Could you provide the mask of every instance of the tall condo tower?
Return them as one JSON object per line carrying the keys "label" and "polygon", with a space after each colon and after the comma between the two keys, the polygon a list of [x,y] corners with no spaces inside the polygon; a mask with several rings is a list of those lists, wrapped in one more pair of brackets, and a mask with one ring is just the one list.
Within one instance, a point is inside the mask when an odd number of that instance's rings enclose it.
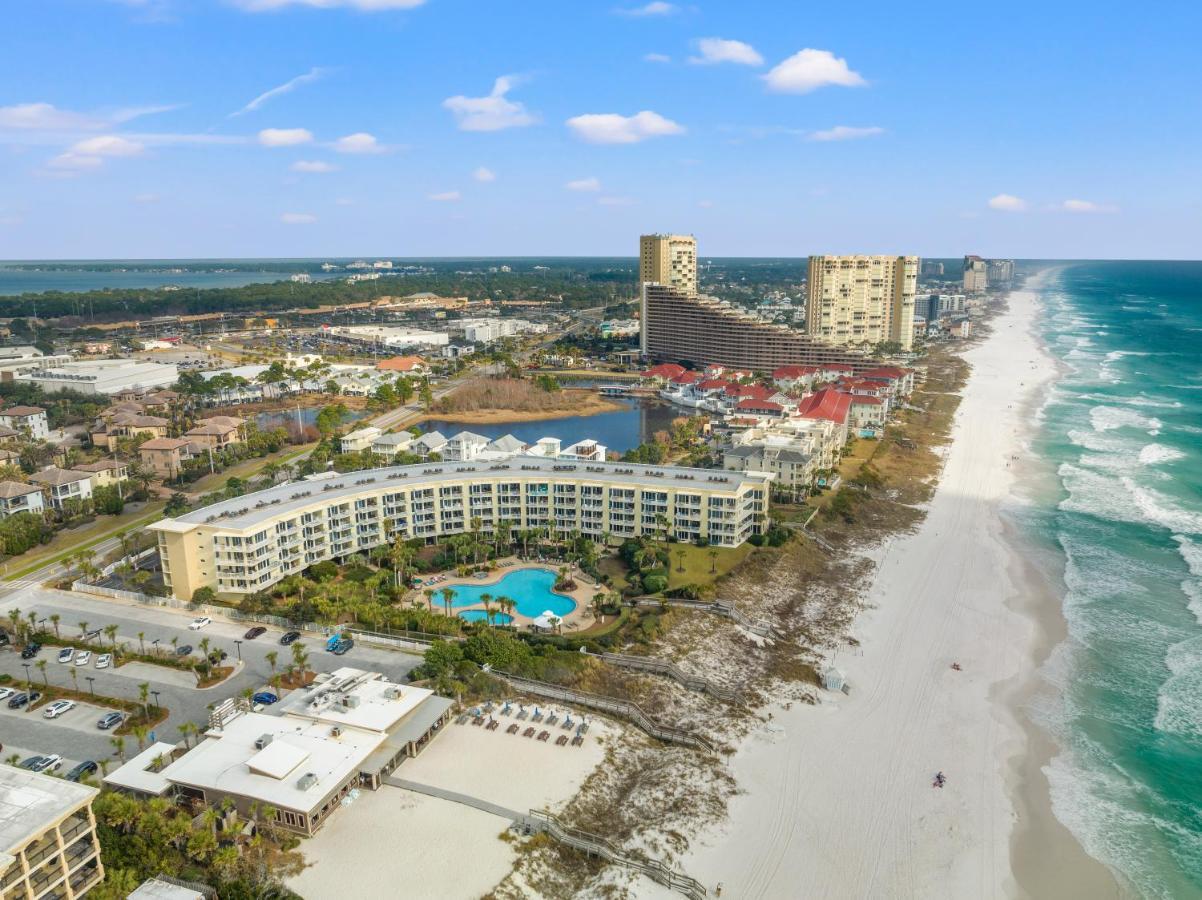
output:
{"label": "tall condo tower", "polygon": [[919,260],[917,256],[853,256],[810,256],[808,268],[807,330],[810,337],[827,344],[839,346],[860,346],[892,341],[908,351],[912,347],[914,307]]}
{"label": "tall condo tower", "polygon": [[653,234],[640,236],[639,271],[639,284],[650,283],[664,285],[691,296],[697,293],[697,256],[696,239],[690,235]]}

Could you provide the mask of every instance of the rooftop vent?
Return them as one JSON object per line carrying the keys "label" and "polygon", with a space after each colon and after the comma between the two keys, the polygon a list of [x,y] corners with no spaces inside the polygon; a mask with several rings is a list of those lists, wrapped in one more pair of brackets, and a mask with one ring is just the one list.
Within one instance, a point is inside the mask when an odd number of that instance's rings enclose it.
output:
{"label": "rooftop vent", "polygon": [[318,781],[318,777],[315,773],[309,772],[300,777],[297,782],[297,788],[300,790],[305,791],[316,785]]}
{"label": "rooftop vent", "polygon": [[255,740],[254,745],[257,750],[262,750],[272,743],[274,737],[269,733],[265,733]]}

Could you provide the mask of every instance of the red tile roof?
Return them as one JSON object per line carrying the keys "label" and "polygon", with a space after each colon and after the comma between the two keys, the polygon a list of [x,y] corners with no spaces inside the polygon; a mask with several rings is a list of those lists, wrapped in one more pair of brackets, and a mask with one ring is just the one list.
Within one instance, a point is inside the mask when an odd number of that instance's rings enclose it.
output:
{"label": "red tile roof", "polygon": [[851,395],[827,388],[803,399],[799,406],[798,415],[804,418],[821,419],[829,420],[838,424],[845,424],[852,400]]}
{"label": "red tile roof", "polygon": [[691,371],[683,371],[682,373],[670,379],[672,383],[682,385],[695,383],[703,379],[702,373]]}
{"label": "red tile roof", "polygon": [[669,363],[663,363],[655,366],[642,373],[643,377],[671,379],[685,372],[685,368],[677,364]]}
{"label": "red tile roof", "polygon": [[422,357],[414,355],[407,356],[399,356],[379,361],[376,365],[378,370],[383,370],[405,372],[409,372],[426,365],[425,361]]}
{"label": "red tile roof", "polygon": [[704,390],[713,390],[726,389],[730,383],[722,379],[712,378],[697,383],[696,388]]}
{"label": "red tile roof", "polygon": [[852,405],[869,405],[878,406],[883,404],[882,398],[866,395],[852,395]]}
{"label": "red tile roof", "polygon": [[875,379],[880,378],[895,380],[903,378],[905,375],[910,374],[910,370],[894,367],[885,366],[866,371],[861,373],[862,377]]}

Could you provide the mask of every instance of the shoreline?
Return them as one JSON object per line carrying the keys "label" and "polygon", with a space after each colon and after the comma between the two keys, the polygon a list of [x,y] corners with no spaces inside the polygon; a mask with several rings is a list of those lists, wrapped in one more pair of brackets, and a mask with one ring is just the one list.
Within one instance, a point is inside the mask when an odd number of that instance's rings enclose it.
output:
{"label": "shoreline", "polygon": [[[1030,421],[1030,405],[1056,376],[1034,333],[1040,312],[1034,290],[1012,291],[986,340],[963,351],[971,370],[953,426],[943,471],[922,523],[912,532],[890,536],[865,553],[877,566],[850,636],[859,640],[827,661],[845,672],[850,695],[823,693],[818,706],[771,706],[772,719],[745,739],[730,762],[742,792],[732,799],[725,823],[700,835],[680,867],[709,885],[721,883],[736,897],[786,896],[800,871],[811,896],[1013,896],[1033,877],[1027,853],[1012,859],[1012,837],[1019,823],[1037,822],[1056,837],[1055,855],[1042,853],[1066,884],[1098,897],[1116,893],[1106,868],[1091,858],[1052,814],[1050,798],[1033,778],[1024,781],[1024,795],[1016,797],[1013,770],[1032,764],[1038,773],[1048,747],[1027,732],[1025,718],[1002,686],[1029,683],[1055,634],[1011,602],[1031,594],[999,511],[1013,491]],[[936,771],[946,773],[946,788],[931,787]],[[1036,610],[1046,619],[1055,609],[1043,599]]]}
{"label": "shoreline", "polygon": [[[1007,761],[1007,784],[1016,817],[1010,840],[1012,876],[1018,896],[1072,898],[1104,898],[1125,896],[1119,877],[1101,862],[1088,854],[1076,836],[1055,816],[1045,769],[1063,750],[1053,736],[1027,713],[1034,701],[1054,688],[1043,679],[1042,669],[1056,648],[1069,638],[1068,624],[1062,612],[1063,594],[1027,556],[1030,549],[1017,523],[1001,514],[1001,540],[1009,549],[1011,578],[1025,589],[1013,592],[1006,602],[1007,607],[1030,623],[1033,634],[1027,671],[996,685],[991,699],[1022,733],[1022,745]],[[1031,394],[1022,411],[1027,424],[1021,434],[1023,444],[1028,448],[1038,429],[1034,418],[1063,373],[1036,327],[1036,317],[1029,322],[1030,339],[1054,374]],[[1051,270],[1046,270],[1027,282],[1024,289],[1034,295],[1036,308],[1044,309],[1039,292]],[[1030,460],[1015,474],[1016,487],[1033,476],[1036,463]]]}

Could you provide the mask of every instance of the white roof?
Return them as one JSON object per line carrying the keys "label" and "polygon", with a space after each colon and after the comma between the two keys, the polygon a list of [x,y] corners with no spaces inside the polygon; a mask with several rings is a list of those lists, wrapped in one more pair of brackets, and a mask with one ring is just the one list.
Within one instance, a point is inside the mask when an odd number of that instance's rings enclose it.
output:
{"label": "white roof", "polygon": [[156,759],[160,757],[170,760],[176,746],[165,742],[157,742],[152,745],[103,778],[103,782],[108,785],[160,796],[166,792],[170,786],[170,782],[159,772],[150,771],[149,768]]}
{"label": "white roof", "polygon": [[155,878],[150,878],[127,896],[127,900],[205,900],[205,894],[188,887],[174,884]]}
{"label": "white roof", "polygon": [[273,741],[249,759],[247,765],[252,772],[281,780],[310,758],[310,753],[301,746]]}
{"label": "white roof", "polygon": [[308,719],[381,733],[392,730],[396,725],[432,694],[431,690],[385,681],[381,674],[345,667],[337,670],[312,690],[292,692],[280,705],[280,712],[285,716]]}
{"label": "white roof", "polygon": [[30,840],[64,817],[91,800],[98,792],[96,788],[6,765],[0,765],[0,851],[11,852],[19,850]]}

